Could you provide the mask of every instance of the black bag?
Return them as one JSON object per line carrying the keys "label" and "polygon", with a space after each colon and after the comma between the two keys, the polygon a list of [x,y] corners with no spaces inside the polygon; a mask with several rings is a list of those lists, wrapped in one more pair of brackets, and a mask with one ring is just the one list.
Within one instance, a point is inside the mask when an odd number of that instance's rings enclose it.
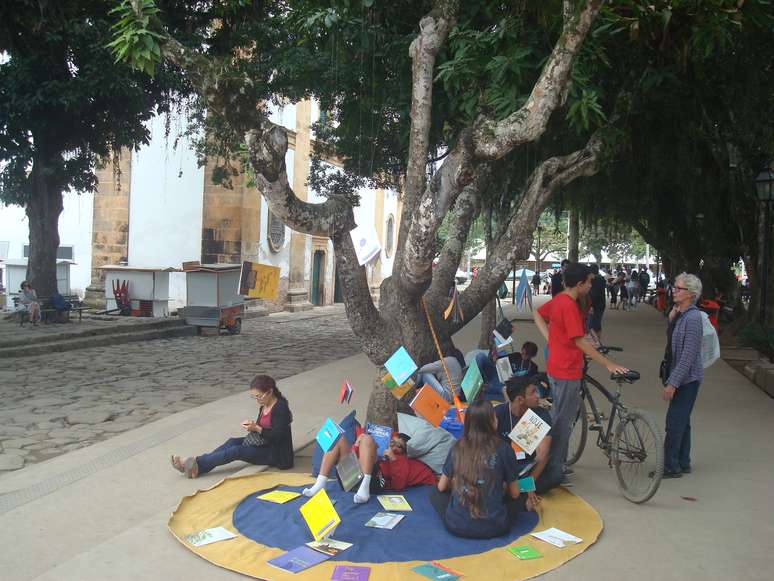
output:
{"label": "black bag", "polygon": [[495,327],[495,330],[505,339],[509,338],[512,333],[512,324],[510,320],[505,316],[498,296],[497,301],[498,307],[501,319],[500,320]]}
{"label": "black bag", "polygon": [[670,372],[671,362],[667,358],[663,358],[660,364],[659,371],[659,377],[662,383],[666,387]]}
{"label": "black bag", "polygon": [[267,444],[261,433],[257,432],[248,432],[243,441],[242,446],[252,446],[261,447]]}

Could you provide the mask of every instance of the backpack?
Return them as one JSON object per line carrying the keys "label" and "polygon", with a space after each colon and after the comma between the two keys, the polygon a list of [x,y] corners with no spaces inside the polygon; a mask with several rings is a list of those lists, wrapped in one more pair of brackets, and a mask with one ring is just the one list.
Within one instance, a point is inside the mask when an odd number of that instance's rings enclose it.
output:
{"label": "backpack", "polygon": [[705,369],[712,365],[720,356],[719,340],[716,332],[709,319],[708,315],[704,311],[700,311],[702,322],[702,349],[701,353],[702,359],[702,364]]}

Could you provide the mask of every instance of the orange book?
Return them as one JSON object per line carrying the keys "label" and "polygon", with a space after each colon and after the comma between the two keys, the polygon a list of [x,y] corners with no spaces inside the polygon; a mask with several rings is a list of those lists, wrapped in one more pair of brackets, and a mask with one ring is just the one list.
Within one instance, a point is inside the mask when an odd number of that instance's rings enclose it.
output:
{"label": "orange book", "polygon": [[439,426],[447,411],[452,406],[444,398],[428,385],[424,385],[419,391],[410,404],[411,408],[419,415],[435,426]]}

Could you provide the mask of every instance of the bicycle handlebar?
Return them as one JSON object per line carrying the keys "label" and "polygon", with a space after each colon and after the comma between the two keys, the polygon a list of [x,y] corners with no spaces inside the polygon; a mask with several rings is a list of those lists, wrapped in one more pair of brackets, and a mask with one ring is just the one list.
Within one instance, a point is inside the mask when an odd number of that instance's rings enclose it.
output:
{"label": "bicycle handlebar", "polygon": [[611,374],[610,379],[615,381],[622,382],[632,383],[640,379],[640,373],[634,370],[630,370],[623,374]]}

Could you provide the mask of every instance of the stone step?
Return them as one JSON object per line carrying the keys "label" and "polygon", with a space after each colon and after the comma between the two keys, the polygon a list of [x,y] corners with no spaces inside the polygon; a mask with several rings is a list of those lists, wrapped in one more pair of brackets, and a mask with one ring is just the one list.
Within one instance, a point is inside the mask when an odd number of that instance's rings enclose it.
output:
{"label": "stone step", "polygon": [[196,327],[183,324],[167,325],[138,331],[134,329],[121,329],[121,332],[92,335],[79,336],[52,342],[36,342],[32,344],[0,347],[0,358],[21,357],[63,352],[92,347],[111,345],[173,337],[194,336],[197,331]]}
{"label": "stone step", "polygon": [[[145,321],[140,319],[130,322],[121,321],[114,325],[108,325],[101,327],[88,327],[84,329],[68,329],[62,332],[48,335],[20,336],[11,340],[0,341],[0,349],[19,347],[31,345],[40,345],[107,335],[113,335],[130,334],[151,331],[164,330],[172,328],[179,328],[185,326],[185,321],[176,317],[162,319],[149,319]],[[79,323],[69,323],[77,326]]]}

